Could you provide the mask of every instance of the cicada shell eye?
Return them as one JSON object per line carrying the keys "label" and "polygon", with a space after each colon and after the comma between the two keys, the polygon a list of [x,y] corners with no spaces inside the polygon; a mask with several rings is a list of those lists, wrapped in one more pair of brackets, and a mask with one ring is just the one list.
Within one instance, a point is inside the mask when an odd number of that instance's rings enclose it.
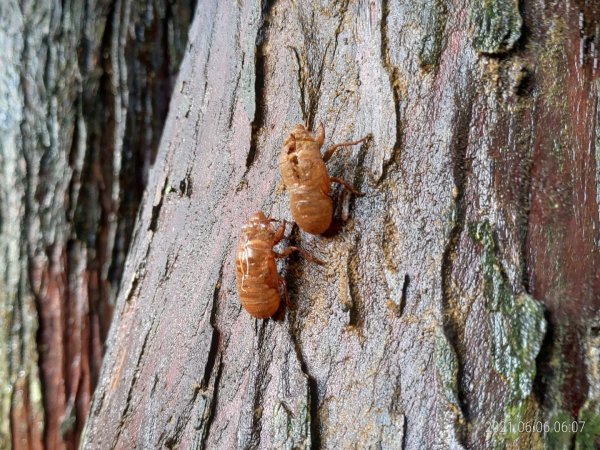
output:
{"label": "cicada shell eye", "polygon": [[290,134],[297,135],[303,135],[307,133],[307,131],[306,127],[302,124],[297,124],[292,131],[292,133]]}
{"label": "cicada shell eye", "polygon": [[296,141],[295,137],[292,133],[286,140],[284,144],[284,155],[289,155],[296,151]]}
{"label": "cicada shell eye", "polygon": [[262,228],[264,223],[268,223],[268,220],[262,211],[259,211],[252,216],[244,226],[250,228]]}
{"label": "cicada shell eye", "polygon": [[251,217],[250,221],[258,223],[267,221],[267,219],[263,212],[261,211],[259,211],[256,213]]}

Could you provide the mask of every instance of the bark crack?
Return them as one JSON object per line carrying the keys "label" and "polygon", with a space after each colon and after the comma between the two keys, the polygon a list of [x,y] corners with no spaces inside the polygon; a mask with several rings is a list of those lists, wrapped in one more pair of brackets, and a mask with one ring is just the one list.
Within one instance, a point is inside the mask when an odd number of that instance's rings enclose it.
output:
{"label": "bark crack", "polygon": [[264,390],[268,384],[268,376],[267,371],[272,358],[266,358],[267,355],[262,352],[268,347],[265,343],[265,334],[267,321],[262,321],[257,334],[258,361],[255,373],[253,398],[252,403],[252,414],[250,430],[250,439],[245,448],[257,448],[260,446],[262,426],[262,407]]}
{"label": "bark crack", "polygon": [[133,376],[129,388],[125,405],[125,408],[120,420],[115,436],[112,442],[111,448],[115,448],[118,442],[124,426],[131,411],[134,388],[136,384],[141,367],[141,361],[144,355],[151,329],[151,325],[146,332],[142,344],[141,349],[136,362]]}
{"label": "bark crack", "polygon": [[295,336],[295,334],[291,326],[288,328],[289,336],[295,350],[296,356],[302,372],[305,376],[307,380],[308,394],[308,406],[310,414],[309,418],[310,422],[310,436],[311,448],[316,449],[321,448],[321,444],[320,423],[318,419],[319,402],[318,385],[316,378],[312,376],[307,367],[307,365],[303,356],[299,340]]}
{"label": "bark crack", "polygon": [[353,246],[349,252],[347,263],[348,285],[348,289],[351,302],[348,313],[349,314],[348,325],[349,326],[359,330],[364,324],[364,309],[363,300],[359,289],[360,281],[359,270],[361,261],[357,253],[357,249],[360,245],[360,240],[357,234],[355,238]]}
{"label": "bark crack", "polygon": [[191,176],[191,172],[192,170],[190,166],[187,171],[185,177],[180,181],[179,186],[179,195],[182,196],[184,195],[190,199],[193,192],[193,180]]}
{"label": "bark crack", "polygon": [[401,85],[399,72],[399,68],[391,62],[388,34],[388,18],[390,9],[388,0],[382,0],[382,7],[381,28],[380,32],[381,36],[381,60],[390,80],[390,85],[393,95],[396,124],[395,128],[396,132],[395,140],[390,157],[383,164],[381,175],[378,181],[379,182],[387,176],[391,167],[399,165],[400,154],[402,143],[402,137]]}
{"label": "bark crack", "polygon": [[349,4],[349,0],[344,0],[340,6],[340,12],[339,10],[340,19],[337,26],[335,31],[334,46],[332,53],[332,59],[334,58],[336,53],[338,44],[339,36],[341,33],[348,8]]}
{"label": "bark crack", "polygon": [[[223,366],[222,359],[222,351],[220,350],[221,334],[216,322],[217,317],[222,285],[224,262],[222,262],[214,289],[211,309],[209,318],[209,322],[213,330],[212,333],[210,347],[200,388],[202,390],[207,391],[212,382],[212,390],[210,402],[204,421],[203,428],[203,435],[199,446],[203,449],[208,441],[208,437],[214,420],[217,403],[218,393]],[[218,362],[216,374],[214,372],[215,364]],[[194,397],[194,401],[199,391],[198,389]]]}
{"label": "bark crack", "polygon": [[242,58],[240,66],[241,67],[237,75],[235,84],[232,93],[231,98],[232,100],[229,106],[228,117],[228,128],[231,129],[233,125],[233,121],[235,113],[237,103],[239,86],[242,76],[243,68],[245,60],[245,53],[242,53]]}
{"label": "bark crack", "polygon": [[164,184],[162,188],[160,198],[158,203],[152,207],[152,211],[151,218],[148,230],[154,232],[156,231],[161,210],[169,182],[168,178],[165,178]]}
{"label": "bark crack", "polygon": [[406,416],[407,415],[404,415],[403,428],[403,432],[401,445],[401,449],[404,450],[408,448],[407,443],[407,434],[408,436],[407,430],[408,420]]}
{"label": "bark crack", "polygon": [[260,130],[263,128],[266,114],[266,79],[267,59],[266,55],[267,31],[270,24],[270,18],[275,1],[265,0],[262,6],[261,13],[260,22],[256,37],[255,48],[255,84],[254,88],[255,100],[255,105],[254,118],[251,124],[251,138],[249,151],[246,160],[246,174],[257,157],[257,150]]}
{"label": "bark crack", "polygon": [[[315,24],[315,10],[311,11],[310,16],[300,9],[299,14],[299,20],[301,32],[304,39],[304,44],[301,54],[295,47],[291,47],[295,54],[298,67],[297,77],[300,93],[300,104],[303,120],[310,130],[315,128],[315,121],[321,96],[321,87],[326,59],[332,40],[330,39],[325,47],[323,53],[319,56],[319,40],[315,32],[318,28]],[[337,47],[337,37],[341,30],[341,27],[347,7],[347,2],[343,3],[341,11],[341,18],[334,35],[334,39]],[[333,61],[335,55],[335,47],[331,56]]]}
{"label": "bark crack", "polygon": [[213,370],[219,354],[219,344],[221,336],[220,332],[216,324],[216,319],[222,283],[223,271],[224,264],[221,264],[217,282],[214,289],[212,306],[209,321],[213,331],[212,332],[211,342],[204,373],[202,381],[204,389],[208,386]]}
{"label": "bark crack", "polygon": [[223,267],[222,262],[214,289],[209,321],[212,331],[208,354],[203,376],[201,382],[195,386],[193,395],[187,406],[180,415],[174,429],[164,441],[167,448],[177,448],[192,417],[192,410],[199,394],[205,398],[204,407],[200,407],[200,423],[194,428],[200,431],[201,439],[198,439],[197,444],[199,448],[205,448],[210,430],[214,420],[217,403],[218,393],[222,371],[222,353],[220,349],[221,334],[216,324],[216,319],[222,283]]}
{"label": "bark crack", "polygon": [[[303,355],[301,343],[298,337],[300,321],[297,317],[297,309],[289,307],[288,328],[289,337],[295,352],[301,370],[307,381],[307,405],[309,413],[309,424],[311,448],[316,449],[321,448],[321,428],[318,416],[319,412],[319,392],[317,378],[313,376],[309,370]],[[294,267],[298,261],[297,256],[291,258],[288,263],[287,270],[285,277],[288,284],[288,289],[294,290],[296,279],[292,275]],[[298,241],[300,231],[298,227],[293,227],[291,234],[288,238],[292,244]]]}
{"label": "bark crack", "polygon": [[203,429],[203,434],[201,442],[200,448],[205,448],[207,443],[211,428],[215,418],[215,413],[217,405],[218,395],[218,390],[220,383],[223,365],[222,360],[222,354],[219,354],[218,359],[218,365],[215,377],[214,378],[212,393],[212,396],[206,417],[205,422]]}
{"label": "bark crack", "polygon": [[400,302],[398,306],[398,315],[400,318],[403,314],[406,303],[407,297],[408,288],[410,283],[410,277],[408,273],[406,273],[404,277],[404,279],[401,294]]}

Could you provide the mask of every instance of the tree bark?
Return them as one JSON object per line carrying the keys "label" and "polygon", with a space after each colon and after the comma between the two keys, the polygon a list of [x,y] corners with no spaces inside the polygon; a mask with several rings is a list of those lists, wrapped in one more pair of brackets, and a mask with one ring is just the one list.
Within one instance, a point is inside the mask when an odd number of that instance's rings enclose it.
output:
{"label": "tree bark", "polygon": [[2,0],[0,8],[0,242],[0,448],[73,448],[77,447],[99,372],[118,285],[149,167],[154,160],[174,81],[187,40],[187,30],[196,1],[104,0],[94,1]]}
{"label": "tree bark", "polygon": [[[84,435],[83,448],[352,448],[593,448],[600,439],[600,303],[600,121],[598,63],[600,8],[595,2],[421,0],[412,2],[204,2],[198,7],[162,140],[137,223],[118,298],[106,356]],[[317,237],[294,231],[287,240],[328,261],[323,268],[294,257],[281,264],[293,304],[282,320],[256,320],[242,310],[235,289],[234,258],[240,226],[257,209],[281,219],[291,219],[277,164],[282,141],[297,122],[314,127],[322,120],[330,143],[373,135],[370,144],[342,151],[329,164],[332,175],[347,179],[368,195],[356,199],[334,192],[341,229],[331,237]]]}

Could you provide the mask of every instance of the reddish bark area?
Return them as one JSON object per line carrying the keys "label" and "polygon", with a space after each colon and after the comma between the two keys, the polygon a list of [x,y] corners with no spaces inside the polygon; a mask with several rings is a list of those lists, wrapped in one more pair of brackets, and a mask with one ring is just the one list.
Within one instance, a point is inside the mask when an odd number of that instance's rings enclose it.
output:
{"label": "reddish bark area", "polygon": [[12,401],[15,406],[11,411],[11,415],[10,419],[11,425],[11,432],[14,437],[12,444],[14,450],[40,450],[44,448],[42,444],[43,440],[43,428],[42,430],[43,419],[42,415],[35,411],[35,407],[32,403],[29,394],[29,384],[28,377],[24,376],[18,380],[14,387]]}
{"label": "reddish bark area", "polygon": [[[526,245],[526,281],[531,294],[542,301],[547,309],[553,342],[548,338],[543,354],[541,370],[564,380],[559,388],[562,395],[562,408],[576,417],[588,394],[584,341],[600,310],[600,250],[598,246],[598,232],[600,228],[596,153],[598,93],[596,80],[600,75],[597,46],[590,44],[600,38],[594,34],[600,25],[600,6],[595,2],[581,2],[581,6],[561,4],[554,13],[564,17],[564,28],[545,30],[545,41],[552,52],[557,52],[564,63],[548,67],[548,59],[539,58],[539,69],[534,74],[535,82],[540,86],[531,118],[533,124],[530,207]],[[551,361],[558,358],[562,360],[559,371]],[[531,17],[541,17],[538,12],[530,11]],[[547,383],[551,383],[552,376],[543,376]],[[558,36],[564,36],[564,41],[556,42]]]}

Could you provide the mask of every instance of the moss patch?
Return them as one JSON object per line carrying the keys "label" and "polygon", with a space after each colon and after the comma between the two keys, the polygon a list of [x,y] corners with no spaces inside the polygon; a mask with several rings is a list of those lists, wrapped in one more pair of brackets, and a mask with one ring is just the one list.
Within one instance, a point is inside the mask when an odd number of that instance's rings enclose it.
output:
{"label": "moss patch", "polygon": [[446,24],[447,13],[445,3],[441,0],[433,0],[433,4],[423,8],[422,17],[422,21],[424,24],[424,34],[418,57],[420,68],[426,72],[433,70],[438,66],[440,56],[444,47],[444,32]]}
{"label": "moss patch", "polygon": [[311,432],[310,427],[311,421],[309,408],[306,402],[297,403],[299,399],[295,399],[294,405],[289,405],[282,401],[278,401],[275,405],[273,415],[274,443],[277,448],[299,449],[310,448]]}
{"label": "moss patch", "polygon": [[[576,436],[576,450],[593,450],[597,449],[600,442],[600,403],[596,400],[589,400],[584,406],[580,412],[579,417],[579,426],[583,425],[583,429],[579,430]],[[568,419],[572,419],[570,415]]]}
{"label": "moss patch", "polygon": [[[488,220],[481,223],[470,224],[469,229],[471,237],[483,246],[482,258],[481,262],[483,271],[483,290],[489,315],[491,361],[494,368],[507,385],[508,398],[505,405],[504,420],[507,426],[507,433],[498,437],[504,445],[512,443],[516,445],[524,440],[530,441],[540,439],[540,433],[535,432],[532,426],[538,415],[535,402],[531,396],[533,382],[536,372],[536,358],[540,350],[546,330],[546,322],[543,315],[544,310],[542,305],[526,293],[514,294],[501,267],[501,263],[497,256],[497,248],[492,228]],[[521,429],[529,423],[528,429]]]}
{"label": "moss patch", "polygon": [[488,54],[500,54],[510,51],[521,35],[522,20],[519,10],[519,4],[518,0],[473,0],[471,8],[471,16],[474,27],[473,45],[478,52]]}
{"label": "moss patch", "polygon": [[459,405],[457,379],[458,381],[458,363],[456,355],[442,329],[438,327],[435,337],[434,358],[437,372],[443,392],[443,397],[446,401],[442,408],[442,413],[444,416],[444,422],[451,425],[444,430],[447,435],[443,438],[448,442],[457,442],[457,436],[462,435],[465,430],[465,422],[463,414]]}
{"label": "moss patch", "polygon": [[497,251],[491,225],[487,221],[471,226],[471,234],[474,239],[482,244],[484,248],[482,260],[484,283],[484,293],[490,313],[491,349],[494,367],[511,386],[512,395],[517,398],[524,399],[531,393],[532,383],[536,369],[535,360],[539,352],[546,329],[546,324],[543,314],[543,306],[530,296],[525,293],[515,295],[506,281],[497,256]]}

